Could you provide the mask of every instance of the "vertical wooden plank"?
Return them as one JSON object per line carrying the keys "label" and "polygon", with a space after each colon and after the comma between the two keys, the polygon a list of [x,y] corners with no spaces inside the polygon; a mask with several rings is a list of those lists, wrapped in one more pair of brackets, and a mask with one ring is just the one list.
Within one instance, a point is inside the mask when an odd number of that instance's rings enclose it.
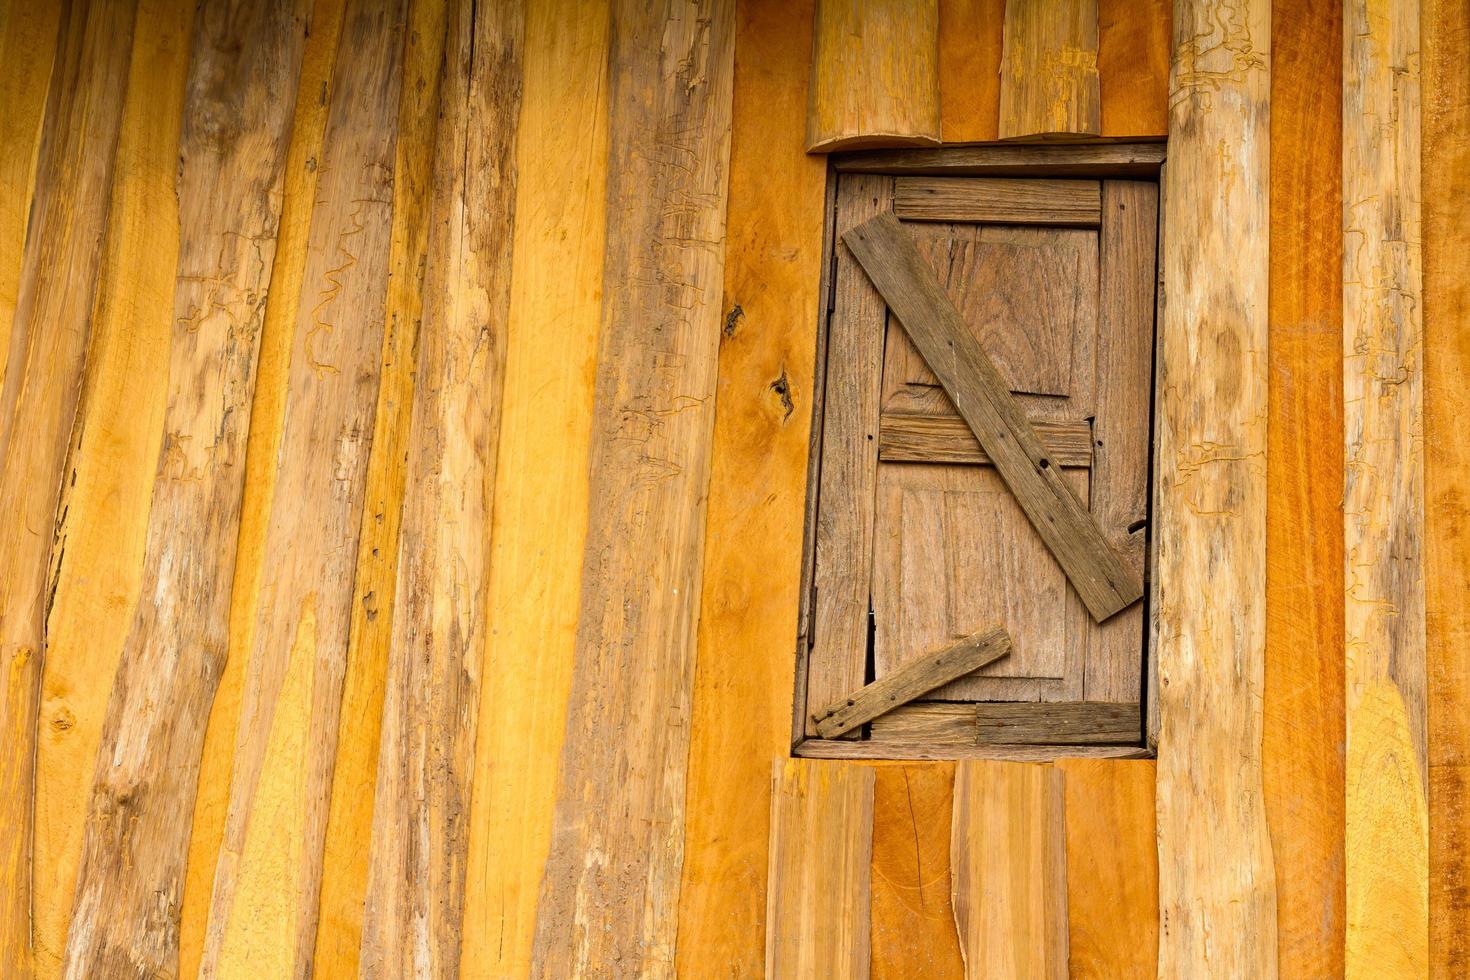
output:
{"label": "vertical wooden plank", "polygon": [[1168,134],[1168,80],[1172,15],[1172,0],[1098,0],[1098,69],[1100,93],[1100,133],[1105,137],[1162,137]]}
{"label": "vertical wooden plank", "polygon": [[1264,812],[1261,756],[1265,605],[1268,294],[1269,3],[1265,0],[1183,0],[1175,6],[1169,161],[1163,187],[1166,212],[1186,218],[1166,235],[1162,257],[1164,282],[1160,350],[1157,536],[1159,719],[1157,805],[1160,864],[1161,976],[1217,975],[1275,977],[1277,940],[1274,871]]}
{"label": "vertical wooden plank", "polygon": [[65,463],[80,393],[109,204],[113,165],[122,116],[135,11],[133,0],[101,0],[66,10],[36,170],[36,186],[25,241],[4,381],[0,385],[0,512],[7,516],[0,524],[0,671],[0,825],[8,829],[0,840],[0,967],[21,978],[31,973],[30,875],[35,751],[46,616],[50,604],[54,538]]}
{"label": "vertical wooden plank", "polygon": [[939,28],[939,0],[817,0],[807,118],[806,147],[810,153],[880,146],[933,145],[940,141]]}
{"label": "vertical wooden plank", "polygon": [[998,134],[1000,139],[1094,135],[1101,132],[1101,106],[1098,67],[1098,0],[1006,0],[1004,42],[1000,81]]}
{"label": "vertical wooden plank", "polygon": [[[589,459],[606,222],[608,9],[606,3],[560,0],[530,4],[527,11],[523,99],[518,136],[515,240],[505,387],[491,539],[490,630],[480,697],[464,921],[495,925],[464,930],[461,975],[489,979],[529,976],[540,879],[548,851],[575,642],[582,551],[587,527]],[[583,106],[582,124],[566,125],[566,106]]]}
{"label": "vertical wooden plank", "polygon": [[875,980],[904,980],[917,976],[932,980],[961,980],[965,975],[950,893],[951,835],[955,766],[950,763],[876,764],[873,811],[871,897],[871,977]]}
{"label": "vertical wooden plank", "polygon": [[1077,980],[1116,980],[1156,976],[1158,956],[1158,857],[1155,833],[1155,764],[1151,761],[1060,759],[1055,765],[1064,776],[1069,963],[1069,975]]}
{"label": "vertical wooden plank", "polygon": [[974,980],[1021,980],[1066,977],[1068,968],[1068,926],[1064,783],[1062,773],[1054,766],[964,759],[956,765],[952,826],[952,901],[967,978]]}
{"label": "vertical wooden plank", "polygon": [[[402,4],[350,6],[344,22],[336,87],[324,140],[325,151],[293,344],[286,412],[275,491],[264,551],[271,556],[246,677],[226,826],[216,870],[201,976],[257,975],[262,970],[302,971],[312,955],[323,844],[344,668],[353,571],[364,490],[364,473],[377,390],[386,291],[394,143],[400,75]],[[296,702],[278,699],[292,669],[307,671]]]}
{"label": "vertical wooden plank", "polygon": [[420,338],[393,628],[364,925],[361,975],[458,977],[468,832],[463,813],[469,808],[486,622],[491,496],[499,430],[514,217],[516,127],[519,111],[524,10],[519,0],[480,5],[461,0],[453,11],[437,152],[425,319]]}
{"label": "vertical wooden plank", "polygon": [[1470,216],[1463,204],[1470,196],[1470,73],[1465,72],[1465,52],[1470,49],[1470,7],[1459,0],[1425,0],[1422,9],[1423,86],[1422,153],[1426,489],[1425,571],[1427,627],[1430,826],[1430,975],[1438,980],[1470,975],[1470,754],[1470,580],[1470,445],[1459,435],[1470,408],[1470,277],[1464,262],[1470,251]]}
{"label": "vertical wooden plank", "polygon": [[308,21],[286,164],[275,260],[260,336],[254,395],[251,405],[240,522],[231,595],[229,649],[206,728],[193,811],[180,920],[180,976],[193,977],[199,973],[215,865],[223,835],[246,665],[253,642],[260,583],[267,563],[265,540],[279,458],[293,330],[300,302],[311,217],[313,211],[345,0],[314,0]]}
{"label": "vertical wooden plank", "polygon": [[1423,360],[1420,213],[1419,3],[1349,0],[1344,15],[1343,122],[1343,337],[1345,472],[1344,519],[1347,782],[1346,809],[1347,976],[1422,975],[1428,970],[1428,816],[1426,754],[1426,638],[1423,566]]}
{"label": "vertical wooden plank", "polygon": [[680,895],[678,973],[693,977],[716,961],[740,976],[762,973],[769,804],[766,794],[769,760],[789,750],[792,703],[792,638],[796,635],[822,244],[826,161],[803,153],[802,117],[811,52],[812,1],[754,0],[737,4],[732,144],[721,338],[695,681],[692,707],[685,858]]}
{"label": "vertical wooden plank", "polygon": [[1005,0],[939,0],[939,40],[938,69],[940,93],[941,129],[944,141],[951,143],[989,141],[997,138],[999,114],[1000,82]]}
{"label": "vertical wooden plank", "polygon": [[590,513],[584,553],[577,643],[553,827],[536,928],[533,971],[538,977],[574,977],[618,961],[627,972],[660,977],[672,974],[682,851],[689,718],[719,329],[730,127],[733,3],[713,0],[682,6],[624,1],[612,8],[610,160],[621,162],[609,173],[607,249],[590,464]]}
{"label": "vertical wooden plank", "polygon": [[[410,4],[406,26],[394,167],[392,224],[381,370],[359,535],[337,747],[323,850],[321,896],[313,959],[315,972],[323,977],[358,974],[375,805],[378,775],[383,711],[400,559],[399,536],[407,476],[409,432],[424,303],[436,146],[446,62],[445,42],[450,6],[449,0],[416,0]],[[450,209],[446,204],[442,220],[449,221]]]}
{"label": "vertical wooden plank", "polygon": [[1266,639],[1263,763],[1266,811],[1276,866],[1280,974],[1291,977],[1343,975],[1344,903],[1343,635],[1341,310],[1342,282],[1340,103],[1324,96],[1341,86],[1341,6],[1296,0],[1276,0],[1272,15],[1270,258],[1270,384],[1268,432]]}
{"label": "vertical wooden plank", "polygon": [[151,495],[162,434],[180,233],[176,181],[193,12],[190,0],[143,0],[139,5],[111,195],[79,421],[74,428],[57,532],[65,559],[54,571],[55,591],[47,623],[35,776],[36,812],[31,874],[33,889],[32,925],[39,977],[59,976],[67,937],[98,750],[117,664],[129,631],[139,591]]}
{"label": "vertical wooden plank", "polygon": [[869,976],[869,895],[873,833],[874,775],[871,767],[845,762],[777,758],[773,764],[766,925],[766,977],[774,980]]}

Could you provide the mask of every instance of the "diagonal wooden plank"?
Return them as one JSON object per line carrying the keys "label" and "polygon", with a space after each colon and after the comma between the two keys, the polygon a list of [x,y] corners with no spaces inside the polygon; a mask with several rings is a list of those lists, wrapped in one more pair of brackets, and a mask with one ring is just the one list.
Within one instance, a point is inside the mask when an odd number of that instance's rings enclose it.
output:
{"label": "diagonal wooden plank", "polygon": [[1143,594],[1141,581],[1112,549],[1088,511],[1044,449],[1036,433],[914,244],[895,217],[884,213],[845,233],[843,239],[908,333],[1072,583],[1095,619],[1102,621],[1137,600]]}
{"label": "diagonal wooden plank", "polygon": [[812,716],[818,733],[823,738],[835,738],[901,705],[1007,655],[1010,651],[1010,639],[1002,626],[989,626],[955,643],[918,658],[842,699],[837,700]]}

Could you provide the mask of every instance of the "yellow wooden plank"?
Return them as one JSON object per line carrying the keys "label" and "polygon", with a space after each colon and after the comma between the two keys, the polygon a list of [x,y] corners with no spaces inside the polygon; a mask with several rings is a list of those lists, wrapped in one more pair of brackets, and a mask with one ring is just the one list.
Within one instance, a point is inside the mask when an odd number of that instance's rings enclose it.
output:
{"label": "yellow wooden plank", "polygon": [[1101,132],[1101,100],[1098,69],[1098,0],[1006,0],[1004,42],[1000,76],[998,135],[1002,139],[1095,135]]}

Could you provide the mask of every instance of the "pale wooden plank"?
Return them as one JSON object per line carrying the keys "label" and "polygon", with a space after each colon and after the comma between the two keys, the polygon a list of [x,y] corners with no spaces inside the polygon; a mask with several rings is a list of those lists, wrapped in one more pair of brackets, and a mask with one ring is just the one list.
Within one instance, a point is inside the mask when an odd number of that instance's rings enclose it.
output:
{"label": "pale wooden plank", "polygon": [[1157,459],[1158,505],[1155,512],[1159,695],[1158,842],[1160,856],[1161,976],[1226,975],[1272,978],[1277,974],[1277,937],[1273,863],[1262,801],[1262,678],[1264,658],[1269,175],[1267,170],[1270,5],[1266,0],[1188,0],[1175,6],[1169,158],[1162,194],[1174,225],[1164,241]]}
{"label": "pale wooden plank", "polygon": [[1147,759],[1152,755],[1147,749],[1131,746],[1068,746],[1064,752],[1053,746],[953,744],[948,742],[882,741],[826,740],[813,738],[804,740],[792,751],[796,757],[833,760],[937,761],[967,759],[1027,762],[1052,762],[1060,756],[1101,759]]}
{"label": "pale wooden plank", "polygon": [[939,0],[939,59],[941,130],[947,144],[995,140],[997,136],[999,93],[1005,0]]}
{"label": "pale wooden plank", "polygon": [[1101,188],[1097,181],[1002,178],[902,177],[895,180],[894,213],[903,220],[1025,224],[1070,227],[1097,227],[1101,214]]}
{"label": "pale wooden plank", "polygon": [[1343,7],[1343,254],[1344,525],[1346,701],[1346,974],[1425,976],[1429,965],[1429,855],[1426,696],[1427,681],[1424,565],[1423,348],[1420,201],[1420,3],[1373,4],[1352,0]]}
{"label": "pale wooden plank", "polygon": [[1101,131],[1101,101],[1098,70],[1098,5],[1096,0],[1006,0],[999,108],[999,139],[1009,139],[1071,135],[1098,135]]}
{"label": "pale wooden plank", "polygon": [[[879,462],[958,463],[986,466],[991,461],[971,429],[961,418],[949,416],[915,415],[894,412],[881,415],[878,444]],[[1034,419],[1032,424],[1044,450],[1058,467],[1089,467],[1093,460],[1092,426],[1084,421]]]}
{"label": "pale wooden plank", "polygon": [[836,738],[884,713],[1007,655],[1010,649],[1010,640],[1002,626],[989,626],[949,646],[913,659],[879,679],[814,713],[813,717],[819,736],[823,738]]}
{"label": "pale wooden plank", "polygon": [[952,826],[952,901],[968,978],[988,980],[1066,978],[1068,956],[1067,889],[1064,782],[1061,772],[1052,766],[966,759],[956,766]]}
{"label": "pale wooden plank", "polygon": [[[217,977],[304,971],[312,958],[352,597],[353,575],[364,497],[365,473],[378,385],[387,285],[396,125],[405,5],[363,2],[346,8],[325,135],[299,308],[295,325],[275,488],[265,538],[266,566],[244,685],[228,809],[216,869],[200,976]],[[282,699],[288,672],[308,669],[293,702]]]}
{"label": "pale wooden plank", "polygon": [[715,390],[731,110],[733,4],[719,0],[686,5],[618,0],[612,17],[609,154],[608,206],[607,245],[589,481],[590,512],[583,558],[579,624],[551,836],[536,922],[532,972],[543,977],[575,977],[617,961],[628,974],[667,975],[673,970],[689,737],[689,718]]}
{"label": "pale wooden plank", "polygon": [[1046,455],[1032,429],[989,360],[935,280],[908,235],[891,215],[883,214],[844,234],[844,240],[870,276],[979,440],[1096,620],[1103,620],[1137,600],[1143,592],[1138,576],[1122,564],[1073,490]]}
{"label": "pale wooden plank", "polygon": [[873,833],[874,771],[870,768],[837,762],[779,759],[773,763],[766,921],[765,976],[771,980],[864,977],[869,973],[870,944],[869,897]]}
{"label": "pale wooden plank", "polygon": [[362,977],[459,976],[469,829],[463,815],[470,805],[489,583],[490,519],[500,424],[514,225],[516,123],[519,113],[524,11],[518,0],[489,6],[461,0],[451,8],[445,59],[446,75],[437,139],[424,323],[420,334],[396,593],[365,909],[360,973]]}
{"label": "pale wooden plank", "polygon": [[908,741],[923,744],[947,744],[962,746],[975,744],[975,704],[967,701],[926,701],[910,703],[874,719],[869,730],[870,740],[897,743]]}
{"label": "pale wooden plank", "polygon": [[982,702],[974,705],[975,740],[982,743],[1074,745],[1097,744],[1129,744],[1141,741],[1142,723],[1141,706],[1137,703],[1094,702]]}
{"label": "pale wooden plank", "polygon": [[[69,976],[116,972],[163,973],[177,970],[178,925],[189,824],[178,817],[192,808],[205,725],[228,644],[229,602],[243,486],[244,454],[260,329],[274,258],[281,180],[304,35],[291,9],[210,7],[195,23],[177,159],[177,176],[179,252],[170,305],[172,314],[163,435],[146,534],[140,601],[122,650],[100,739],[65,964]],[[160,894],[171,914],[159,916]],[[139,111],[157,113],[156,102]]]}
{"label": "pale wooden plank", "polygon": [[939,0],[817,0],[807,118],[806,151],[823,152],[864,147],[936,144],[940,141],[939,56]]}
{"label": "pale wooden plank", "polygon": [[1001,177],[1114,178],[1146,178],[1157,174],[1166,154],[1165,143],[1100,142],[1081,145],[1051,145],[1037,146],[993,145],[903,149],[872,153],[856,152],[834,158],[833,165],[837,172]]}
{"label": "pale wooden plank", "polygon": [[34,810],[34,765],[46,624],[54,566],[65,560],[65,549],[55,535],[67,457],[78,406],[108,210],[117,140],[122,118],[135,9],[133,0],[99,0],[67,8],[60,24],[52,84],[46,102],[44,130],[35,163],[35,186],[24,241],[4,378],[0,385],[0,545],[0,796],[0,895],[0,961],[24,977],[32,968],[30,857]]}
{"label": "pale wooden plank", "polygon": [[1463,256],[1470,253],[1470,216],[1463,204],[1470,192],[1470,73],[1464,72],[1464,52],[1470,48],[1470,8],[1456,0],[1427,0],[1422,7],[1423,116],[1422,120],[1424,291],[1426,502],[1425,568],[1427,625],[1430,827],[1430,976],[1440,980],[1470,974],[1470,756],[1470,649],[1463,640],[1470,632],[1470,549],[1458,530],[1470,525],[1470,508],[1464,490],[1470,477],[1470,448],[1459,436],[1468,410],[1470,366],[1470,279]]}

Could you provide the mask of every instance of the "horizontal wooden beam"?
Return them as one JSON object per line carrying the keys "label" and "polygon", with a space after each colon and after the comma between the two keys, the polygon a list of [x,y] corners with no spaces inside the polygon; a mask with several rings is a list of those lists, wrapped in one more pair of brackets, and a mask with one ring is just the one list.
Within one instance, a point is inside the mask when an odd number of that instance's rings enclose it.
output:
{"label": "horizontal wooden beam", "polygon": [[1142,743],[1142,715],[1139,703],[1086,702],[980,702],[974,708],[974,738],[977,743],[1058,745],[1109,745]]}
{"label": "horizontal wooden beam", "polygon": [[969,330],[912,239],[893,215],[884,213],[844,233],[843,238],[983,446],[1000,474],[1096,621],[1102,621],[1141,598],[1142,579],[1113,549],[1080,499],[1046,453],[1032,427],[989,358]]}
{"label": "horizontal wooden beam", "polygon": [[836,738],[892,709],[900,706],[1009,654],[1011,647],[1009,635],[999,625],[987,627],[953,644],[922,656],[815,713],[813,718],[818,734],[824,738]]}
{"label": "horizontal wooden beam", "polygon": [[1164,142],[1090,143],[1035,146],[1003,145],[982,145],[857,152],[833,156],[833,167],[840,172],[913,175],[981,176],[1002,177],[1123,178],[1144,179],[1156,177],[1167,153]]}
{"label": "horizontal wooden beam", "polygon": [[[992,462],[967,424],[957,416],[893,414],[882,415],[879,433],[879,461],[884,462],[913,462],[987,465]],[[1090,466],[1092,462],[1092,427],[1087,421],[1057,420],[1033,420],[1032,425],[1053,464],[1065,468]]]}
{"label": "horizontal wooden beam", "polygon": [[802,741],[793,750],[793,755],[802,758],[857,760],[930,761],[965,759],[990,759],[1003,761],[1050,762],[1058,758],[1135,759],[1152,758],[1152,753],[1140,746],[1084,746],[988,745],[841,739],[833,740],[810,738]]}
{"label": "horizontal wooden beam", "polygon": [[894,213],[901,219],[915,221],[1009,223],[1070,227],[1097,227],[1101,218],[1101,184],[1095,180],[1078,180],[916,176],[898,178],[895,182]]}

